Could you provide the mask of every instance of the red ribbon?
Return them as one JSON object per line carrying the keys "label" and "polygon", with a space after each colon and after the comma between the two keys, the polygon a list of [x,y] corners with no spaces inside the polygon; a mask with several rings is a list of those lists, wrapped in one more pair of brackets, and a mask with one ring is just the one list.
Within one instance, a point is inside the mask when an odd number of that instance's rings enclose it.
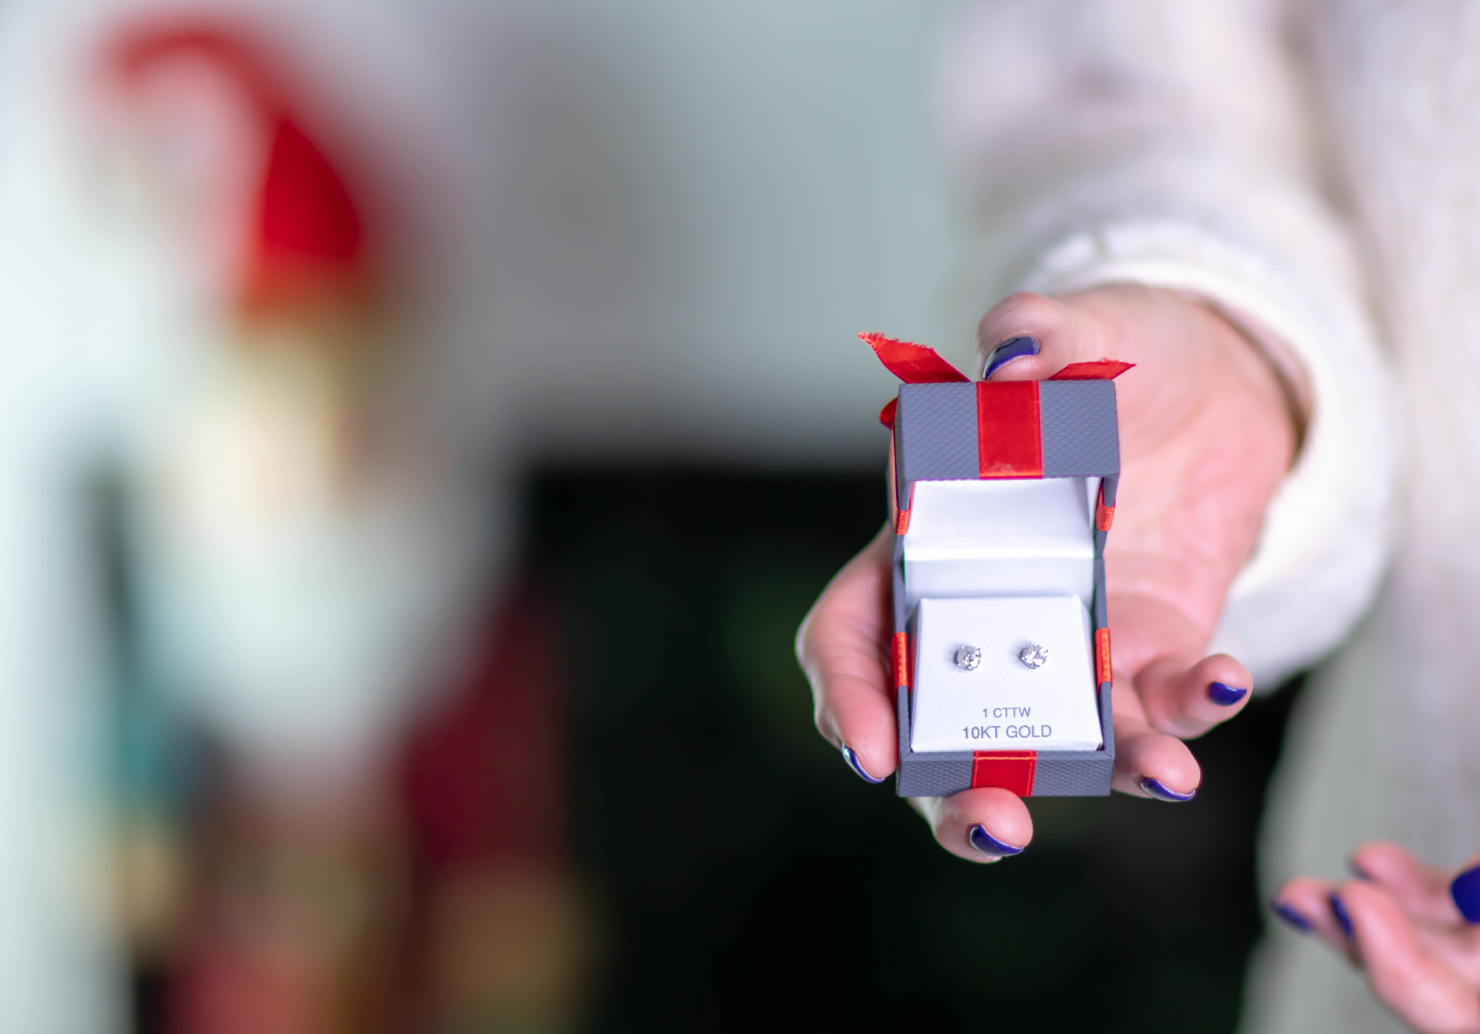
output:
{"label": "red ribbon", "polygon": [[885,367],[906,383],[964,382],[970,380],[932,349],[926,346],[886,337],[876,333],[864,333],[857,336],[872,347]]}
{"label": "red ribbon", "polygon": [[[968,382],[969,378],[927,346],[888,337],[878,333],[861,333],[857,336],[870,346],[887,369],[905,383]],[[1113,379],[1135,365],[1106,358],[1095,361],[1070,364],[1049,378],[1055,380]],[[893,428],[898,398],[888,401],[879,414],[880,423],[887,428]]]}
{"label": "red ribbon", "polygon": [[1137,364],[1103,358],[1097,361],[1085,362],[1070,364],[1051,376],[1049,380],[1074,380],[1113,379]]}

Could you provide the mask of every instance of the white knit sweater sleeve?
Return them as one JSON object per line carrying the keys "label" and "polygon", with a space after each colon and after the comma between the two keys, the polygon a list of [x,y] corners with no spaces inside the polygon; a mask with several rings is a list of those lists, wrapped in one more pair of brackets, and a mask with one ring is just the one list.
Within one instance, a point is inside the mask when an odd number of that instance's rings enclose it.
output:
{"label": "white knit sweater sleeve", "polygon": [[982,312],[1010,289],[1059,292],[1114,282],[1133,282],[1192,291],[1274,336],[1302,364],[1313,393],[1313,418],[1297,462],[1270,507],[1257,549],[1231,589],[1213,648],[1240,656],[1266,689],[1336,646],[1367,606],[1382,574],[1395,446],[1386,375],[1348,235],[1320,186],[1318,140],[1297,59],[1287,41],[1278,5],[1264,0],[1003,0],[973,9],[952,35],[943,67],[942,102],[947,149],[963,178],[980,233],[973,244],[971,284]]}

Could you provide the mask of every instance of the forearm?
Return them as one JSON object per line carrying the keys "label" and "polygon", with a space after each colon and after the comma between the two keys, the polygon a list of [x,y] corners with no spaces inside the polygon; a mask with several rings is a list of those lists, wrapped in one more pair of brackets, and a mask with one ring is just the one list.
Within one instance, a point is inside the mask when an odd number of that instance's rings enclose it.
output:
{"label": "forearm", "polygon": [[1340,220],[1320,191],[1316,135],[1304,123],[1305,103],[1268,8],[1253,6],[1101,3],[1079,18],[1050,2],[993,4],[961,35],[946,73],[948,143],[979,219],[968,276],[981,309],[1013,289],[1060,295],[1119,282],[1180,291],[1206,301],[1256,344],[1286,385],[1304,425],[1295,462],[1269,507],[1255,550],[1233,584],[1213,646],[1239,655],[1266,686],[1331,649],[1361,613],[1376,588],[1385,555],[1393,450],[1385,374],[1352,248]]}

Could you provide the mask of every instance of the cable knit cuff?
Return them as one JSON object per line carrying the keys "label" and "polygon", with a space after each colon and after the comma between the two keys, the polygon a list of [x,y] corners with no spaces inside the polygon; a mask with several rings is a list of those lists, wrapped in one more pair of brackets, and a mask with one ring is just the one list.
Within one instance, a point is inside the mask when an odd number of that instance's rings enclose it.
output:
{"label": "cable knit cuff", "polygon": [[1390,533],[1389,506],[1396,449],[1387,374],[1364,316],[1342,293],[1305,282],[1262,257],[1184,223],[1120,222],[1069,238],[1048,249],[1019,288],[1040,293],[1061,293],[1115,283],[1134,283],[1189,292],[1207,300],[1254,337],[1273,343],[1270,355],[1278,366],[1282,352],[1300,363],[1311,393],[1310,419],[1299,456],[1272,502],[1254,554],[1234,582],[1211,649],[1239,656],[1265,689],[1330,652],[1367,608],[1380,579]]}

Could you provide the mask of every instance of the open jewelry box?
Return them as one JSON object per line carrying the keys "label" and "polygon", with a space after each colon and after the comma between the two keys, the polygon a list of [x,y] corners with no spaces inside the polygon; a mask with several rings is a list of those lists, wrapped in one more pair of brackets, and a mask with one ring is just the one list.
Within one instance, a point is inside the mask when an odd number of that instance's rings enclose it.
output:
{"label": "open jewelry box", "polygon": [[[1113,514],[1119,463],[1114,377],[1128,365],[1109,361],[1073,365],[1046,382],[969,382],[923,346],[884,342],[925,352],[954,377],[936,371],[935,383],[905,383],[883,417],[892,425],[890,472],[893,525],[893,663],[899,738],[898,794],[936,797],[975,787],[1003,787],[1021,796],[1108,794],[1114,757],[1109,632],[1106,621],[1103,549]],[[917,367],[893,363],[877,341],[870,340],[890,368],[903,377],[927,380]]]}

